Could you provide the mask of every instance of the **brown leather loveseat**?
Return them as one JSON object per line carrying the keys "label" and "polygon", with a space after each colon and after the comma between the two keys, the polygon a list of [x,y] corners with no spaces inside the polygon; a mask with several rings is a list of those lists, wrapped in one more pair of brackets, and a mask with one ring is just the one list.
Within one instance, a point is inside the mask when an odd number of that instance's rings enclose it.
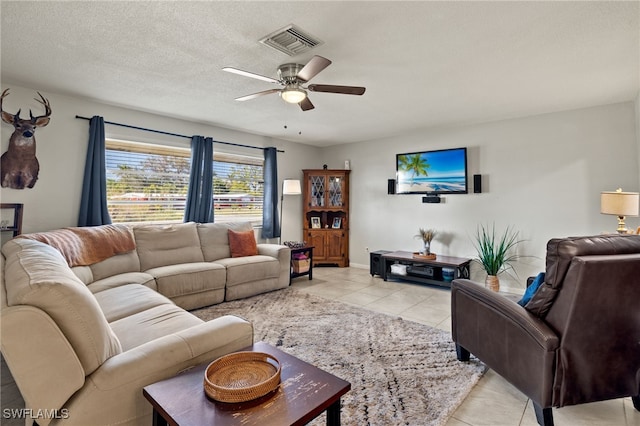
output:
{"label": "brown leather loveseat", "polygon": [[640,411],[640,235],[603,235],[549,240],[547,247],[545,281],[524,307],[505,297],[468,280],[453,280],[451,297],[452,309],[452,335],[461,361],[468,360],[471,353],[529,397],[533,402],[538,423],[544,426],[554,425],[551,408],[631,396],[636,409]]}

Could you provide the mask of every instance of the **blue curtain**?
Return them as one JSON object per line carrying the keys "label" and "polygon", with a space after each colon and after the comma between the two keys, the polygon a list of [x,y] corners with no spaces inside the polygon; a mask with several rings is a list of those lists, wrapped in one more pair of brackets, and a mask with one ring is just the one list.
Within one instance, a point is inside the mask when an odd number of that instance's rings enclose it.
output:
{"label": "blue curtain", "polygon": [[264,189],[263,212],[263,219],[262,238],[275,238],[280,237],[281,230],[278,215],[278,199],[277,156],[277,149],[273,147],[264,148]]}
{"label": "blue curtain", "polygon": [[209,137],[205,138],[202,136],[193,136],[191,140],[191,167],[189,187],[187,196],[184,221],[187,222],[191,221],[201,223],[213,222],[213,140]]}
{"label": "blue curtain", "polygon": [[108,224],[112,223],[107,207],[105,152],[105,140],[104,121],[103,117],[97,116],[93,116],[90,120],[89,137],[80,207],[78,222],[78,226],[94,226]]}

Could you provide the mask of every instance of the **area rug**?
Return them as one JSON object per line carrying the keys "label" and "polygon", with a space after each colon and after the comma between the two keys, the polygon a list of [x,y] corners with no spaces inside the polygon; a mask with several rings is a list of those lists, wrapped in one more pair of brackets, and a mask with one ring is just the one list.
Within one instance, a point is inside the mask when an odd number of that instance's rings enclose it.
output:
{"label": "area rug", "polygon": [[[458,362],[450,333],[421,324],[308,294],[292,288],[192,311],[197,316],[207,321],[226,314],[238,315],[254,323],[254,341],[263,341],[350,382],[353,388],[342,398],[342,424],[349,426],[393,426],[397,425],[430,426],[443,426],[485,371],[484,365],[473,357],[469,363]],[[325,424],[321,415],[311,425]]]}

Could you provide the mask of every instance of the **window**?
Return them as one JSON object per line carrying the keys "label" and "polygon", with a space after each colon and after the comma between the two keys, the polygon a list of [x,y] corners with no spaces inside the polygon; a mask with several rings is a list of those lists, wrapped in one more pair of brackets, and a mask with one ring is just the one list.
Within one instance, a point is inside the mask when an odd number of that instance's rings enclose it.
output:
{"label": "window", "polygon": [[264,183],[263,158],[217,153],[214,150],[213,177],[214,211],[214,222],[249,221],[255,224],[262,224],[263,199]]}
{"label": "window", "polygon": [[[179,222],[183,220],[189,181],[190,159],[190,149],[122,141],[106,140],[107,204],[113,223],[156,223]],[[214,218],[215,222],[249,221],[260,224],[262,220],[263,188],[263,158],[221,153],[214,152],[213,167]]]}

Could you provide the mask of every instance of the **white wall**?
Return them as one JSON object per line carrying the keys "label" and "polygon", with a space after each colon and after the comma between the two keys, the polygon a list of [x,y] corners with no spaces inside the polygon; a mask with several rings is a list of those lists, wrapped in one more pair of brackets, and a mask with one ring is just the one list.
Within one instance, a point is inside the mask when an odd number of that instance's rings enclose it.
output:
{"label": "white wall", "polygon": [[[638,143],[636,139],[634,103],[625,103],[454,128],[426,130],[391,138],[330,147],[324,151],[325,161],[331,167],[342,168],[346,158],[351,161],[351,183],[350,258],[353,266],[367,266],[369,262],[367,250],[418,250],[422,244],[414,237],[420,227],[436,228],[439,234],[433,244],[433,251],[439,254],[473,258],[476,254],[471,241],[478,225],[495,223],[498,230],[512,225],[526,241],[520,246],[520,254],[532,257],[518,261],[517,270],[520,280],[513,280],[503,274],[501,281],[505,287],[523,287],[524,278],[543,270],[546,244],[551,237],[592,234],[615,230],[616,218],[599,214],[600,191],[621,188],[628,191],[638,191],[640,184]],[[420,195],[387,195],[387,179],[395,178],[395,153],[455,147],[468,147],[470,190],[473,174],[482,174],[483,194],[444,195],[442,204],[422,204]],[[483,280],[485,275],[476,267],[472,267],[472,278]],[[627,218],[628,225],[635,227],[640,224],[637,218]]]}
{"label": "white wall", "polygon": [[[638,93],[635,99],[634,106],[635,104],[635,115],[636,119],[635,123],[636,127],[636,136],[638,156],[638,164],[640,169],[640,91],[638,91]],[[640,175],[639,178],[640,180]]]}
{"label": "white wall", "polygon": [[[517,264],[519,281],[502,276],[503,286],[522,287],[522,279],[543,269],[546,242],[553,237],[592,234],[615,230],[616,218],[599,214],[599,193],[619,187],[632,192],[640,190],[640,137],[635,133],[640,127],[639,101],[543,115],[456,128],[428,129],[391,138],[336,146],[322,149],[187,121],[169,118],[98,103],[84,99],[42,92],[50,100],[53,111],[51,123],[37,132],[37,156],[40,162],[40,179],[32,190],[0,189],[2,203],[25,203],[24,232],[34,232],[76,225],[88,135],[88,121],[76,119],[76,115],[101,115],[107,120],[188,135],[201,134],[219,140],[263,147],[275,146],[286,151],[278,156],[279,178],[302,178],[302,168],[321,168],[325,162],[331,168],[343,168],[345,158],[351,161],[351,212],[350,257],[353,266],[369,267],[367,250],[391,249],[418,250],[421,243],[413,237],[420,227],[433,227],[440,233],[432,245],[435,253],[465,257],[475,257],[471,239],[477,225],[495,223],[498,228],[514,226],[526,241],[521,247],[521,254],[530,256]],[[443,204],[422,204],[420,195],[387,195],[387,179],[395,177],[395,153],[463,146],[468,148],[469,176],[478,173],[483,176],[483,194],[445,195]],[[289,196],[285,199],[283,240],[302,240],[302,196]],[[33,100],[36,90],[3,83],[2,89],[11,87],[11,93],[4,103],[4,110],[41,113],[41,106]],[[188,146],[188,140],[106,125],[107,137]],[[13,127],[3,122],[1,129],[1,152],[6,151]],[[626,218],[630,227],[640,226],[639,218]],[[483,280],[483,273],[474,267],[472,278]],[[237,152],[234,148],[216,145],[215,149]]]}
{"label": "white wall", "polygon": [[[78,115],[88,117],[95,115],[103,116],[106,120],[186,135],[198,134],[211,137],[216,140],[261,147],[274,146],[286,152],[278,154],[278,180],[288,177],[302,179],[301,169],[314,166],[312,160],[320,155],[318,148],[187,121],[170,118],[102,104],[83,99],[51,93],[41,92],[50,101],[53,112],[49,126],[38,129],[36,134],[38,159],[40,164],[39,178],[34,188],[19,190],[8,188],[0,188],[0,197],[3,203],[24,203],[23,232],[36,232],[68,226],[76,226],[79,207],[88,137],[89,121],[74,118]],[[21,108],[23,118],[27,116],[30,108],[36,116],[43,113],[43,107],[33,100],[37,89],[21,87],[3,82],[2,89],[10,88],[10,93],[3,103],[4,110],[14,113]],[[189,147],[189,139],[166,136],[106,124],[105,129],[108,138],[150,142]],[[285,203],[284,219],[285,223],[283,238],[293,240],[300,240],[302,224],[301,213],[301,197],[290,196]],[[1,145],[3,154],[7,149],[10,136],[14,129],[10,124],[1,123]],[[236,152],[262,155],[259,151],[215,144],[213,149],[223,152]]]}

